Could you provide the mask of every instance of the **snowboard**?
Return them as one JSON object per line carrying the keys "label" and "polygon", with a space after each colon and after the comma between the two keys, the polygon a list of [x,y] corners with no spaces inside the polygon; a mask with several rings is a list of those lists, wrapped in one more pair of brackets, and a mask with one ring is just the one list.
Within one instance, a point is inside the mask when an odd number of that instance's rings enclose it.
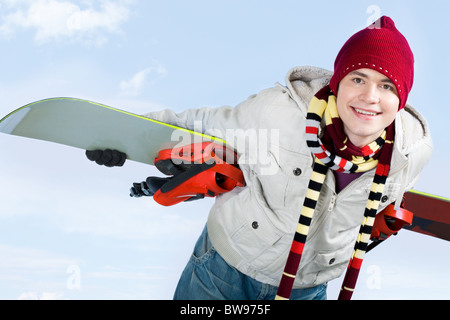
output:
{"label": "snowboard", "polygon": [[402,227],[405,229],[430,236],[445,240],[450,241],[450,199],[413,190],[411,190],[404,194],[404,207],[413,213],[413,220],[412,225]]}
{"label": "snowboard", "polygon": [[126,159],[152,165],[159,151],[198,142],[212,141],[224,144],[223,140],[197,132],[150,119],[146,117],[87,100],[61,97],[42,100],[28,104],[13,111],[0,120],[0,132],[25,137],[57,143],[86,150],[109,149],[121,151],[128,155]]}

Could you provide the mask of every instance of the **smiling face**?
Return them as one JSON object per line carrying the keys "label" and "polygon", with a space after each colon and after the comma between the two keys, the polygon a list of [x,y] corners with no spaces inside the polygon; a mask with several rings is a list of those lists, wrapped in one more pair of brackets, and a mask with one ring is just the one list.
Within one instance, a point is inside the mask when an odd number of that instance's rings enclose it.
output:
{"label": "smiling face", "polygon": [[394,121],[398,111],[400,100],[395,86],[390,79],[378,72],[371,69],[358,69],[348,74],[340,81],[337,96],[337,107],[339,115],[344,125],[344,130],[349,139],[355,146],[360,147],[366,146],[378,138],[386,127],[387,127]]}

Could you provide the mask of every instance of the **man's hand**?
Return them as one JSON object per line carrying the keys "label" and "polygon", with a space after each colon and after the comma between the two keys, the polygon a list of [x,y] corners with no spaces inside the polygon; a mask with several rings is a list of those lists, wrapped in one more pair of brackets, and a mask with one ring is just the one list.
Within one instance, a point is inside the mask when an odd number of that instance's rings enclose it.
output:
{"label": "man's hand", "polygon": [[171,178],[149,177],[144,182],[138,183],[134,183],[130,190],[130,196],[133,197],[139,198],[144,196],[148,196],[150,197],[154,195],[164,184],[168,182]]}
{"label": "man's hand", "polygon": [[117,167],[115,166],[122,167],[125,162],[127,157],[125,153],[115,150],[105,149],[107,150],[87,150],[86,155],[89,160],[94,161],[99,165],[103,165],[107,167]]}

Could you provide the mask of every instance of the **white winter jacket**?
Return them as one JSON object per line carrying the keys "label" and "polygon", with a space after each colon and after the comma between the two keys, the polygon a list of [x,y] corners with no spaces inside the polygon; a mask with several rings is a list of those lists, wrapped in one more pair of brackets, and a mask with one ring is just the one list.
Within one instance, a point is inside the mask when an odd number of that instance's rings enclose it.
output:
{"label": "white winter jacket", "polygon": [[[218,197],[210,212],[207,225],[211,242],[221,256],[232,266],[259,281],[277,286],[281,278],[300,213],[312,170],[313,157],[305,141],[305,119],[309,103],[315,93],[329,82],[332,72],[308,66],[293,68],[288,74],[285,86],[278,84],[257,94],[235,107],[208,108],[196,109],[177,114],[169,110],[148,114],[150,118],[191,129],[202,127],[204,132],[224,139],[240,154],[239,163],[248,185]],[[374,175],[374,170],[366,173],[351,183],[339,193],[335,192],[335,176],[329,169],[316,209],[295,283],[294,288],[312,287],[329,281],[340,276],[346,269],[360,226]],[[400,203],[404,192],[412,187],[432,153],[432,141],[426,120],[408,104],[396,117],[396,137],[390,172],[382,199],[380,211],[393,202]]]}

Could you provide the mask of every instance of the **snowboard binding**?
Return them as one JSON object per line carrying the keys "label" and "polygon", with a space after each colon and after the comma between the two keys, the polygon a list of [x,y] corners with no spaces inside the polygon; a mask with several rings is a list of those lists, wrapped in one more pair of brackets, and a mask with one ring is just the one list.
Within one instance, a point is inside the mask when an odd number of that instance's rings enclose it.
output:
{"label": "snowboard binding", "polygon": [[390,236],[395,235],[403,228],[412,224],[413,220],[413,213],[410,211],[404,208],[404,203],[396,210],[394,204],[390,204],[383,210],[376,215],[373,227],[372,228],[371,237],[372,243],[368,247],[367,252],[371,251],[374,248],[382,242],[389,238]]}
{"label": "snowboard binding", "polygon": [[130,191],[130,197],[153,196],[154,200],[158,203],[165,206],[170,206],[182,202],[191,201],[208,197],[213,197],[230,191],[237,187],[243,187],[245,183],[243,175],[237,164],[237,155],[225,147],[212,142],[203,142],[172,149],[167,149],[160,151],[154,162],[157,169],[169,177],[148,177],[145,182],[138,183],[134,183]]}
{"label": "snowboard binding", "polygon": [[413,213],[400,206],[396,211],[393,204],[389,204],[384,210],[377,214],[374,223],[372,230],[371,237],[372,240],[385,240],[392,235],[394,235],[399,231],[406,225],[412,225]]}

